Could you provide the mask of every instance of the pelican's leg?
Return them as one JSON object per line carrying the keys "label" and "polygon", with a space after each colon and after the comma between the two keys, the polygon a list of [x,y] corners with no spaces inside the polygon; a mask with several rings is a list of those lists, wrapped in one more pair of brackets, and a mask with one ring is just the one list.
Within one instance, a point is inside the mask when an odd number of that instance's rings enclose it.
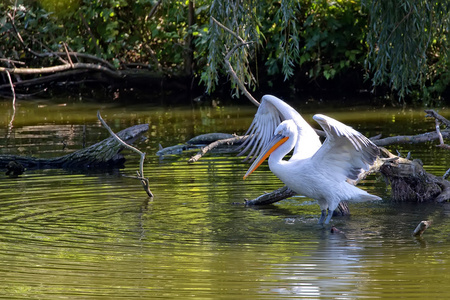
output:
{"label": "pelican's leg", "polygon": [[333,215],[334,210],[330,210],[329,208],[328,213],[328,215],[325,221],[325,224],[328,224],[330,221]]}
{"label": "pelican's leg", "polygon": [[321,211],[321,216],[318,222],[318,224],[323,224],[326,216],[326,211],[325,209]]}

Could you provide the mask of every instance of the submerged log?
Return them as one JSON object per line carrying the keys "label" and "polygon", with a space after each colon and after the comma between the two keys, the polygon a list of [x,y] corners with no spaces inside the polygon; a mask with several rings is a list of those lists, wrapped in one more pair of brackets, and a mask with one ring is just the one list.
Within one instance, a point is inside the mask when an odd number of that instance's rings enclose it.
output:
{"label": "submerged log", "polygon": [[[298,194],[286,186],[277,189],[271,192],[261,195],[254,199],[250,200],[245,199],[245,206],[256,206],[269,205],[291,197],[292,197]],[[350,211],[348,205],[345,201],[339,202],[339,204],[337,209],[333,212],[333,216],[345,216],[350,215]]]}
{"label": "submerged log", "polygon": [[268,193],[261,195],[254,199],[250,200],[245,199],[245,205],[249,206],[256,205],[269,205],[274,203],[296,195],[296,193],[286,186],[282,187],[269,193]]}
{"label": "submerged log", "polygon": [[[69,169],[109,168],[119,167],[123,166],[125,159],[120,153],[124,146],[117,142],[112,136],[91,146],[63,156],[54,158],[40,158],[12,155],[0,155],[0,169],[6,169],[6,166],[12,161],[17,163],[28,169],[62,168]],[[128,144],[134,143],[137,139],[141,137],[144,132],[148,131],[148,124],[140,124],[124,129],[117,134],[122,140]]]}

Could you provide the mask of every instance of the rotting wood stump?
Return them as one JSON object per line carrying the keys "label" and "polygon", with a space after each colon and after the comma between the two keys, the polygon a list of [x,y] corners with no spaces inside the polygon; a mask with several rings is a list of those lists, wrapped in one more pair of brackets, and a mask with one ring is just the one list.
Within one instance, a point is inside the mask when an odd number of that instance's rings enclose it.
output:
{"label": "rotting wood stump", "polygon": [[[76,169],[93,169],[91,168],[105,169],[122,167],[125,161],[124,156],[119,152],[125,148],[112,137],[109,137],[91,146],[60,157],[50,158],[40,158],[12,155],[0,155],[0,169],[6,169],[6,166],[12,161],[20,164],[27,169],[40,169],[53,168]],[[140,124],[125,129],[116,134],[127,144],[132,144],[146,132],[149,128],[149,124]]]}
{"label": "rotting wood stump", "polygon": [[391,197],[393,201],[404,202],[442,202],[450,200],[450,182],[441,177],[436,176],[425,171],[420,160],[410,160],[396,156],[392,158],[385,160],[379,168],[380,173],[387,179],[391,186]]}

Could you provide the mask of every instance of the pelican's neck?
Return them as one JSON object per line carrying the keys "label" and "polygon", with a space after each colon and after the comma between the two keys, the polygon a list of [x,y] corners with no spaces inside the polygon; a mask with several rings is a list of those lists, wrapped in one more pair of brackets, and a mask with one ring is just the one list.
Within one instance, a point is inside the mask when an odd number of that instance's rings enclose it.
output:
{"label": "pelican's neck", "polygon": [[297,141],[294,145],[294,156],[301,159],[308,158],[315,154],[322,144],[319,137],[315,131],[305,120],[298,112],[291,107],[285,103],[281,101],[283,103],[279,103],[279,108],[286,120],[287,119],[292,119],[297,126],[298,131],[297,134]]}
{"label": "pelican's neck", "polygon": [[315,154],[320,147],[321,147],[321,143],[319,137],[314,130],[296,110],[292,107],[280,99],[274,96],[270,95],[263,96],[263,100],[267,101],[271,103],[275,106],[282,116],[282,120],[286,120],[291,119],[296,123],[298,130],[298,138],[296,144],[292,145],[295,146],[294,152],[294,156],[301,159],[310,157]]}
{"label": "pelican's neck", "polygon": [[293,119],[296,124],[298,128],[298,137],[295,146],[293,155],[297,158],[302,159],[308,158],[314,155],[321,146],[322,145],[319,137],[311,126],[298,114],[297,117]]}
{"label": "pelican's neck", "polygon": [[273,170],[278,166],[285,163],[288,163],[288,161],[284,161],[283,159],[294,147],[297,142],[297,134],[293,135],[290,135],[288,140],[271,153],[268,159],[268,162],[269,166],[273,173],[277,173]]}

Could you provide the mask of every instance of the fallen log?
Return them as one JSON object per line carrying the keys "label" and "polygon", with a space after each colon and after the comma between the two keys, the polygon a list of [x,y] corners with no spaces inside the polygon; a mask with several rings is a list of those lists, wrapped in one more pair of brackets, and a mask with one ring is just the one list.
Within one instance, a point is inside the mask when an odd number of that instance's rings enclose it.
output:
{"label": "fallen log", "polygon": [[[41,158],[12,155],[0,155],[0,169],[6,169],[6,166],[12,161],[20,164],[27,169],[40,169],[53,168],[76,169],[89,169],[91,168],[102,169],[122,167],[125,161],[124,156],[120,153],[125,147],[117,142],[114,137],[110,137],[91,146],[63,156],[52,158]],[[116,134],[122,140],[128,144],[132,144],[146,132],[149,128],[149,124],[140,124],[125,129]]]}
{"label": "fallen log", "polygon": [[276,190],[262,195],[261,195],[256,198],[251,200],[245,199],[245,205],[249,206],[258,205],[269,205],[274,203],[296,195],[296,193],[286,186],[281,187]]}
{"label": "fallen log", "polygon": [[[247,206],[256,206],[269,205],[277,202],[291,197],[297,195],[297,193],[293,191],[287,186],[284,186],[278,189],[271,192],[261,195],[254,199],[248,200],[246,198],[244,204]],[[348,205],[345,201],[339,202],[339,204],[337,209],[333,212],[333,216],[345,216],[350,215],[350,211]]]}

